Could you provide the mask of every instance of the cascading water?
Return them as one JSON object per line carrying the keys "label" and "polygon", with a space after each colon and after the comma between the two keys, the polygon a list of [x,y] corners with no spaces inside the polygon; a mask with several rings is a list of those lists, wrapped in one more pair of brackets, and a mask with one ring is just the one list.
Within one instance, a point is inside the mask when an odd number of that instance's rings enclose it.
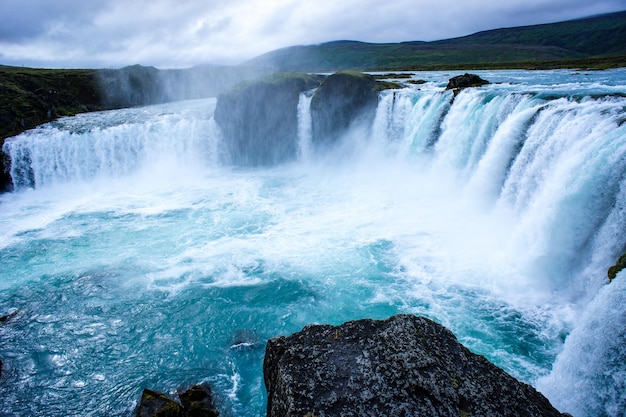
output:
{"label": "cascading water", "polygon": [[[16,188],[37,187],[76,181],[89,181],[99,178],[107,179],[124,177],[148,166],[175,169],[192,165],[213,165],[217,162],[216,145],[219,135],[218,129],[210,117],[210,111],[215,103],[187,102],[184,109],[177,109],[175,104],[165,107],[134,108],[119,111],[84,114],[45,125],[20,136],[17,140],[10,141],[7,146],[12,160],[11,174]],[[168,166],[173,163],[178,166]]]}
{"label": "cascading water", "polygon": [[623,234],[626,217],[626,74],[621,70],[592,73],[502,71],[479,74],[494,84],[456,94],[442,90],[448,77],[442,73],[420,73],[426,84],[383,93],[367,139],[361,130],[347,134],[340,148],[354,151],[318,154],[311,149],[310,94],[302,94],[298,108],[299,159],[280,166],[259,168],[229,167],[227,149],[211,116],[216,101],[203,100],[77,116],[60,120],[6,141],[4,150],[13,160],[11,173],[18,191],[0,196],[0,314],[16,313],[0,327],[2,413],[9,415],[131,415],[143,387],[173,393],[178,386],[207,381],[213,386],[220,411],[226,416],[259,416],[265,414],[261,367],[265,339],[293,332],[312,322],[336,323],[364,317],[383,318],[403,311],[427,316],[449,327],[466,346],[544,392],[556,407],[578,416],[621,416],[626,408],[626,311],[623,305],[625,273],[607,285],[606,270],[625,249]]}
{"label": "cascading water", "polygon": [[306,92],[300,94],[297,112],[298,120],[298,139],[299,159],[303,161],[309,161],[311,157],[311,147],[312,127],[312,123],[310,109],[313,92]]}

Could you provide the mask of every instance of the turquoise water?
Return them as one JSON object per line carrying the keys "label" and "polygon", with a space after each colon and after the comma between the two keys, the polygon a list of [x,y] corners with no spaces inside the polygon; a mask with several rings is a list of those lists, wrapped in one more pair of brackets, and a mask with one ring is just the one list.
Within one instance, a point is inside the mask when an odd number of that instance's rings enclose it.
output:
{"label": "turquoise water", "polygon": [[[215,99],[83,115],[61,120],[8,141],[5,150],[16,162],[12,171],[18,190],[0,196],[0,313],[17,313],[0,327],[0,358],[5,364],[0,382],[1,412],[6,415],[132,415],[142,390],[146,387],[174,394],[177,387],[208,380],[214,390],[218,407],[224,416],[258,416],[266,414],[262,364],[266,339],[295,332],[310,323],[338,323],[366,317],[378,319],[402,312],[425,315],[449,327],[465,345],[546,394],[554,405],[577,416],[624,415],[625,312],[619,297],[626,287],[617,281],[607,286],[606,270],[624,247],[626,146],[625,70],[592,73],[503,71],[480,73],[497,84],[459,94],[454,101],[443,89],[450,73],[421,73],[414,76],[429,83],[382,95],[376,119],[366,128],[355,128],[333,152],[323,153],[311,148],[307,96],[302,96],[300,110],[300,159],[281,166],[252,169],[227,165],[218,128],[211,122]],[[593,347],[581,347],[580,337],[594,329]],[[592,321],[611,310],[611,324]],[[592,349],[602,359],[581,361]]]}

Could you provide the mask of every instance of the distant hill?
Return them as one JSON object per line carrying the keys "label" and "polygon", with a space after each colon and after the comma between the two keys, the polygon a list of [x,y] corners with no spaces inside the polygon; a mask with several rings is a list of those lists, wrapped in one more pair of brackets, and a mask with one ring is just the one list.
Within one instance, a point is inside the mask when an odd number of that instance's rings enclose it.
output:
{"label": "distant hill", "polygon": [[373,70],[412,70],[468,68],[538,68],[583,67],[597,68],[626,66],[626,11],[556,23],[490,30],[463,37],[430,42],[419,41],[396,43],[369,43],[354,41],[336,41],[316,45],[294,46],[273,51],[247,61],[245,65],[262,66],[285,71],[330,71],[344,69]]}

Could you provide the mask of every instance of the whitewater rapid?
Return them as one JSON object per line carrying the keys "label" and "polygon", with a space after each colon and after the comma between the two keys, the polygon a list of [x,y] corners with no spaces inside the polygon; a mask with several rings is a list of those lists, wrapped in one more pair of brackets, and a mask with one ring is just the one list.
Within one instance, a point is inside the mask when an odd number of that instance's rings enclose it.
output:
{"label": "whitewater rapid", "polygon": [[310,92],[302,95],[298,109],[298,159],[284,165],[254,169],[229,165],[221,133],[212,118],[215,98],[64,118],[6,141],[4,151],[11,156],[15,192],[0,195],[0,314],[18,312],[0,328],[0,357],[4,364],[0,390],[7,415],[131,415],[143,387],[174,393],[178,386],[206,380],[214,387],[219,410],[226,416],[264,416],[265,397],[261,367],[266,339],[293,332],[310,323],[338,323],[363,317],[382,318],[401,312],[425,315],[450,328],[465,345],[544,393],[558,409],[580,416],[621,416],[626,406],[626,321],[624,272],[609,285],[605,271],[626,248],[622,235],[626,221],[626,71],[614,70],[593,73],[502,71],[479,73],[493,84],[457,94],[443,90],[450,73],[419,73],[412,76],[427,83],[382,93],[372,125],[355,128],[330,152],[316,152],[310,141]]}

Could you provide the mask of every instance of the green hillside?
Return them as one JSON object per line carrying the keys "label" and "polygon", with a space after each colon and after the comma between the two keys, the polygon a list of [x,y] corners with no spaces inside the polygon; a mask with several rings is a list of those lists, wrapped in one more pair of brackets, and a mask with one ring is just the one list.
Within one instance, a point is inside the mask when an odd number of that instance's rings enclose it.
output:
{"label": "green hillside", "polygon": [[463,37],[431,42],[411,42],[376,44],[353,41],[338,41],[315,45],[289,47],[270,52],[248,61],[248,65],[271,67],[278,70],[317,71],[329,71],[341,69],[371,70],[481,68],[542,68],[575,67],[601,68],[626,66],[626,11],[604,15],[557,23],[501,29],[486,31]]}

